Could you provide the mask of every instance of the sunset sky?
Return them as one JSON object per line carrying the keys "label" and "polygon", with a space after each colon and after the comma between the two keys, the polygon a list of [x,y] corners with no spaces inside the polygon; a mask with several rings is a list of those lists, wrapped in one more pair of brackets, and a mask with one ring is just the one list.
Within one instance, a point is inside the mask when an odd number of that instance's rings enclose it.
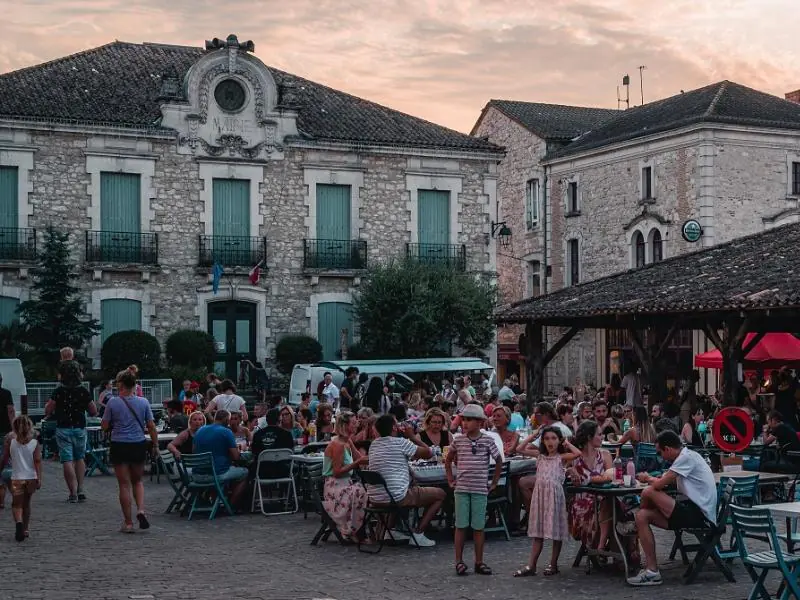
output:
{"label": "sunset sky", "polygon": [[645,102],[727,78],[778,95],[800,87],[797,0],[279,0],[7,0],[0,22],[0,74],[103,44],[114,40],[199,45],[206,39],[234,34],[255,41],[256,55],[267,64],[462,131],[469,131],[488,99],[497,98],[616,108],[616,87],[625,72],[632,76],[631,100],[639,104],[638,65],[644,65]]}

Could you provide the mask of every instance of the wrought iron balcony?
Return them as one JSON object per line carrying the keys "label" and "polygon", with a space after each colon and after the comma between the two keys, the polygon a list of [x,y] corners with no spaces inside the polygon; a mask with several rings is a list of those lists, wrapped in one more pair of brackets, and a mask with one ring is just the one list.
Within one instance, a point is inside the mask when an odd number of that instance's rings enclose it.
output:
{"label": "wrought iron balcony", "polygon": [[112,231],[87,231],[85,245],[86,261],[92,263],[115,263],[153,265],[158,264],[158,237],[156,233],[117,232]]}
{"label": "wrought iron balcony", "polygon": [[199,240],[199,265],[203,267],[210,267],[216,262],[223,266],[234,266],[251,267],[266,259],[266,237],[200,235]]}
{"label": "wrought iron balcony", "polygon": [[367,262],[367,241],[355,240],[309,239],[304,239],[304,256],[303,267],[307,269],[352,270],[365,269]]}
{"label": "wrought iron balcony", "polygon": [[406,246],[406,258],[426,264],[446,266],[457,270],[466,271],[466,245],[438,244],[428,244],[408,243]]}
{"label": "wrought iron balcony", "polygon": [[36,230],[32,228],[12,228],[2,227],[0,230],[0,260],[10,260],[33,261],[36,259]]}

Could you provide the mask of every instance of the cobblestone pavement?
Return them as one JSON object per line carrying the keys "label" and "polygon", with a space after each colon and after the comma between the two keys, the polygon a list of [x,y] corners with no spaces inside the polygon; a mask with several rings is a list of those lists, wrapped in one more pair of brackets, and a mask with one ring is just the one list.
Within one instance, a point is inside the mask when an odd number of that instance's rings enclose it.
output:
{"label": "cobblestone pavement", "polygon": [[[221,517],[212,522],[199,518],[190,522],[174,514],[162,514],[172,494],[167,482],[146,484],[146,494],[152,525],[149,531],[126,536],[116,532],[121,522],[114,478],[95,475],[87,481],[88,503],[69,505],[58,464],[46,462],[44,488],[35,495],[30,539],[20,544],[14,542],[10,505],[0,513],[0,598],[69,600],[73,599],[110,600],[240,599],[291,600],[330,598],[337,600],[383,599],[404,600],[423,598],[431,600],[538,598],[597,598],[612,594],[614,599],[640,598],[649,600],[695,598],[736,600],[747,596],[751,586],[745,571],[737,564],[734,569],[738,583],[730,584],[710,568],[690,587],[680,583],[681,563],[663,561],[664,586],[641,589],[628,587],[620,574],[609,570],[586,575],[584,568],[570,568],[577,549],[573,542],[564,546],[561,576],[514,579],[510,574],[526,561],[530,546],[527,538],[514,538],[510,543],[494,535],[487,544],[486,558],[496,575],[459,578],[454,574],[452,541],[445,537],[435,548],[418,550],[406,547],[388,547],[375,557],[330,543],[318,548],[309,545],[318,524],[311,514],[307,521],[300,515],[271,517],[255,516]],[[672,536],[659,536],[659,556],[666,557]],[[546,565],[549,549],[545,548],[539,569]],[[469,544],[464,558],[472,563]]]}

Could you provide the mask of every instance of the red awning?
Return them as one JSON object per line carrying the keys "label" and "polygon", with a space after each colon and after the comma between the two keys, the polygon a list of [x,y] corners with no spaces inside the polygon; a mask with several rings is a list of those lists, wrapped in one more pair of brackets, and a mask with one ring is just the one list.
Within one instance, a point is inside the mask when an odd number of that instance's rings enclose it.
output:
{"label": "red awning", "polygon": [[[776,369],[786,366],[792,368],[800,368],[800,339],[789,333],[767,333],[755,347],[745,356],[744,368],[753,369],[761,368],[766,369]],[[694,361],[696,367],[723,369],[721,352],[717,349],[696,355]],[[756,334],[748,333],[742,346],[747,346]]]}

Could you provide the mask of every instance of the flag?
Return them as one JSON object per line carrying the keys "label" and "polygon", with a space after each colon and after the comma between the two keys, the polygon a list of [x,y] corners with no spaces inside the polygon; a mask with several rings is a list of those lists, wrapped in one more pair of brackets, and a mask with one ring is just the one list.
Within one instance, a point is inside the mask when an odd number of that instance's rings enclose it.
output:
{"label": "flag", "polygon": [[224,270],[222,266],[218,263],[214,262],[212,269],[212,286],[213,294],[215,295],[218,293],[220,281]]}
{"label": "flag", "polygon": [[257,263],[251,270],[249,273],[249,280],[252,285],[257,285],[260,280],[261,272],[261,267],[263,260]]}

